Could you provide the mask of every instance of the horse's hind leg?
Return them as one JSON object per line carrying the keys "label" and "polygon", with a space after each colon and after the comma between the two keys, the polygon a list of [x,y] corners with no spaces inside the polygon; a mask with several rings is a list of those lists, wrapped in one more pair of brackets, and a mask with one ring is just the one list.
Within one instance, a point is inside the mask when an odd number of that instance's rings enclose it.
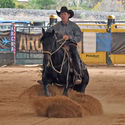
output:
{"label": "horse's hind leg", "polygon": [[78,92],[80,92],[85,93],[86,83],[85,85],[84,80],[82,80],[81,84],[77,85],[74,86],[73,89],[74,90]]}
{"label": "horse's hind leg", "polygon": [[87,70],[85,70],[85,73],[83,79],[82,77],[82,81],[81,84],[77,85],[75,85],[73,89],[77,91],[77,92],[81,92],[85,93],[86,86],[88,85],[89,79],[89,75]]}
{"label": "horse's hind leg", "polygon": [[81,88],[81,92],[85,93],[85,90],[88,84],[89,80],[89,75],[87,70],[85,70],[85,74],[83,78],[82,79],[81,87],[82,86]]}
{"label": "horse's hind leg", "polygon": [[87,86],[85,81],[83,80],[81,84],[82,84],[80,92],[86,93],[85,92],[86,86]]}

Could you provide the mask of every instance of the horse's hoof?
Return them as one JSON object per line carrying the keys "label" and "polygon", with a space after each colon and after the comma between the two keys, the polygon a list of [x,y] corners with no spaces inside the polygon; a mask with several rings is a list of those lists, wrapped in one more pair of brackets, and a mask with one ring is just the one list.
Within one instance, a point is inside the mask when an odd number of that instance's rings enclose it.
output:
{"label": "horse's hoof", "polygon": [[40,80],[36,81],[40,84],[42,84],[42,80]]}
{"label": "horse's hoof", "polygon": [[68,93],[63,93],[63,96],[68,96]]}
{"label": "horse's hoof", "polygon": [[51,96],[52,95],[48,92],[46,92],[43,94],[47,97]]}
{"label": "horse's hoof", "polygon": [[50,94],[45,94],[46,97],[50,97],[52,95]]}

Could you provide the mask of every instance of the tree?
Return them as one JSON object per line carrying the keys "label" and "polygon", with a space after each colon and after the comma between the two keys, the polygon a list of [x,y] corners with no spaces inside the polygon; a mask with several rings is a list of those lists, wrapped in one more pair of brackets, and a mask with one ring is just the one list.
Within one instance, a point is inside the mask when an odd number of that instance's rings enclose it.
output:
{"label": "tree", "polygon": [[29,3],[27,2],[20,2],[17,0],[15,0],[15,8],[28,9],[32,9],[29,7]]}
{"label": "tree", "polygon": [[14,0],[0,0],[0,8],[14,8],[15,6]]}
{"label": "tree", "polygon": [[29,6],[33,9],[39,9],[38,5],[36,4],[37,2],[37,0],[29,0]]}
{"label": "tree", "polygon": [[29,1],[30,5],[32,5],[34,9],[52,9],[55,4],[56,6],[56,2],[53,0],[31,0]]}
{"label": "tree", "polygon": [[102,11],[113,12],[118,12],[123,10],[123,6],[120,4],[119,4],[117,0],[102,0],[102,1],[99,7],[98,6],[98,11]]}

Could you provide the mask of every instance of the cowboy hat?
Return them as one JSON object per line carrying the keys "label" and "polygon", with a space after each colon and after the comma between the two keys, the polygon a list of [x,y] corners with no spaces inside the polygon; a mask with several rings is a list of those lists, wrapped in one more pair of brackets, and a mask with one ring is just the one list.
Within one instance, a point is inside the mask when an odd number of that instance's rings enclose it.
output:
{"label": "cowboy hat", "polygon": [[56,9],[57,16],[58,14],[59,18],[61,13],[66,12],[71,15],[70,16],[69,18],[72,18],[74,16],[74,12],[72,10],[68,10],[67,7],[63,6],[63,8],[62,6],[59,13]]}

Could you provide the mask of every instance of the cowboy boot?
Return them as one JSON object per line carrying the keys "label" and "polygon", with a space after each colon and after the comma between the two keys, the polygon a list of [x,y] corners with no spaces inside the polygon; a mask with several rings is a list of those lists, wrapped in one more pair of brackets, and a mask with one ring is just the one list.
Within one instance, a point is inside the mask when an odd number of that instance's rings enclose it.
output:
{"label": "cowboy boot", "polygon": [[73,65],[76,72],[75,75],[76,73],[75,83],[73,84],[80,84],[82,81],[80,75],[81,75],[81,71],[80,58],[77,48],[77,46],[71,45],[70,44],[70,49],[69,49],[71,56]]}

